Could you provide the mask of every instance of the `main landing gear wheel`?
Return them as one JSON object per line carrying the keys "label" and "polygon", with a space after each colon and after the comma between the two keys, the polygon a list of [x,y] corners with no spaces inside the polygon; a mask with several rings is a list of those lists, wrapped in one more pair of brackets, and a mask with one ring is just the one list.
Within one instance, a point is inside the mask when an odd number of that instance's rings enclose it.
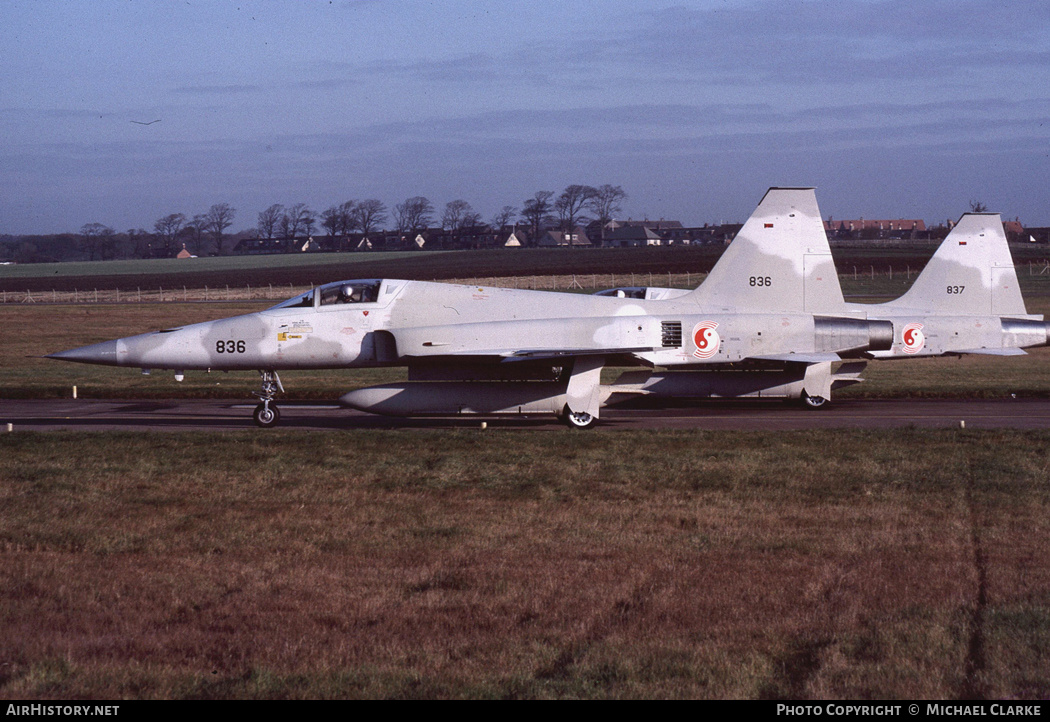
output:
{"label": "main landing gear wheel", "polygon": [[596,424],[597,420],[594,416],[586,412],[573,412],[567,405],[564,411],[563,418],[566,423],[570,428],[579,429],[590,429]]}
{"label": "main landing gear wheel", "polygon": [[267,403],[261,403],[255,409],[253,415],[253,419],[256,425],[262,428],[270,428],[276,426],[280,419],[280,413],[279,408],[275,405],[270,405]]}
{"label": "main landing gear wheel", "polygon": [[826,407],[828,403],[828,399],[821,396],[812,396],[803,392],[801,399],[803,406],[808,409],[817,410]]}

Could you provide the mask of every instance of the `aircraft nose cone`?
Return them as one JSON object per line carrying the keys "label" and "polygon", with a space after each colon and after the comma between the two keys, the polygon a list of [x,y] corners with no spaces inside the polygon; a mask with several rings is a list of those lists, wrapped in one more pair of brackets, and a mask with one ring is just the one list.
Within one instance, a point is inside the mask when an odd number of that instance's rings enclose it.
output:
{"label": "aircraft nose cone", "polygon": [[53,353],[46,356],[48,358],[73,362],[108,365],[117,365],[117,340],[112,340],[70,350]]}

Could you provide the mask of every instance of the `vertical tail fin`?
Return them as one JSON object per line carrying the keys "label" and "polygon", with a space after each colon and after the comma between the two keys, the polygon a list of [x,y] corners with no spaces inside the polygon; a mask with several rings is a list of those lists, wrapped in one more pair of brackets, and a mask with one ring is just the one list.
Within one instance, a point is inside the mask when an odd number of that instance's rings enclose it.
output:
{"label": "vertical tail fin", "polygon": [[1026,312],[1004,229],[999,214],[967,213],[962,216],[958,223],[943,241],[909,290],[897,300],[880,305],[885,308],[917,311],[929,314],[986,315],[1022,315]]}
{"label": "vertical tail fin", "polygon": [[840,311],[845,305],[813,188],[770,188],[700,287],[693,292],[694,299],[702,306],[756,312],[796,312],[819,313]]}

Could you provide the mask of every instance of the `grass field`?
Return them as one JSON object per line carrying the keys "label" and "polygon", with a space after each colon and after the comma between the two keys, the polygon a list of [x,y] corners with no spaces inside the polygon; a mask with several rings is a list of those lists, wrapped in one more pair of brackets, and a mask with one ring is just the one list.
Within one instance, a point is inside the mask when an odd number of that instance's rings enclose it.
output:
{"label": "grass field", "polygon": [[676,432],[570,433],[377,431],[353,434],[161,434],[17,433],[0,436],[0,697],[20,699],[426,697],[565,698],[669,697],[799,699],[956,698],[1040,699],[1050,694],[1049,433],[901,431],[890,432],[736,433]]}
{"label": "grass field", "polygon": [[178,260],[171,259],[70,264],[39,264],[0,267],[0,291],[13,293],[88,290],[120,289],[126,293],[140,289],[224,287],[310,285],[351,278],[400,278],[417,280],[583,274],[663,274],[707,271],[720,254],[721,247],[698,247],[602,249],[574,252],[561,249],[542,249],[380,253],[345,253],[231,257]]}
{"label": "grass field", "polygon": [[[191,259],[148,259],[11,265],[0,267],[0,280],[24,278],[78,277],[88,282],[92,277],[160,275],[188,276],[204,272],[225,272],[245,270],[264,272],[274,269],[327,266],[346,258],[346,254],[298,254],[251,255],[195,258]],[[405,256],[399,253],[378,253],[358,254],[350,256],[359,260],[385,261]],[[427,257],[434,253],[420,251],[420,257]]]}
{"label": "grass field", "polygon": [[[1050,692],[1050,507],[1050,432],[904,430],[881,432],[722,432],[374,431],[342,433],[13,433],[0,435],[0,693],[5,699],[169,698],[675,698],[855,699],[882,698],[1045,698]],[[1,306],[5,343],[0,346],[0,412],[4,397],[67,397],[75,383],[81,396],[155,398],[217,396],[247,399],[258,384],[254,373],[191,374],[179,385],[166,373],[65,364],[31,357],[125,335],[257,310],[258,303]],[[1017,358],[924,359],[870,364],[866,382],[847,393],[878,396],[1050,395],[1050,351]],[[393,372],[307,372],[282,375],[292,398],[334,398],[350,388],[401,376]],[[1029,299],[1032,312],[1050,311],[1050,298]]]}
{"label": "grass field", "polygon": [[[164,259],[0,266],[0,301],[4,304],[92,302],[104,303],[282,299],[313,285],[350,278],[398,278],[586,292],[618,286],[650,285],[695,288],[719,257],[724,247],[707,245],[640,248],[607,248],[572,251],[554,249],[298,254],[217,257],[184,260]],[[907,290],[935,248],[931,244],[903,247],[861,246],[835,248],[834,255],[846,297],[867,297],[877,300],[895,297]],[[1045,258],[1046,247],[1016,246],[1011,249],[1023,293],[1027,295],[1050,295],[1050,263]]]}
{"label": "grass field", "polygon": [[[540,262],[552,266],[567,266],[579,263],[589,264],[599,260],[604,265],[627,265],[640,272],[685,271],[675,267],[684,263],[709,267],[725,248],[717,245],[643,248],[600,248],[568,251],[564,249],[498,249],[459,251],[300,253],[226,256],[185,259],[144,259],[0,265],[0,286],[8,279],[27,278],[46,278],[74,276],[83,278],[134,275],[160,276],[170,274],[180,275],[218,271],[252,270],[264,274],[271,270],[301,267],[343,266],[364,263],[419,260],[440,267],[453,263],[457,265],[484,267],[503,265],[508,272],[499,275],[512,275],[517,265]],[[921,268],[936,249],[937,243],[918,243],[899,247],[857,244],[835,247],[832,251],[843,274],[855,270],[862,275],[871,264],[882,268],[888,266],[900,271],[910,267],[913,272]],[[1046,246],[1011,246],[1011,252],[1020,270],[1031,261],[1045,268],[1050,251]]]}

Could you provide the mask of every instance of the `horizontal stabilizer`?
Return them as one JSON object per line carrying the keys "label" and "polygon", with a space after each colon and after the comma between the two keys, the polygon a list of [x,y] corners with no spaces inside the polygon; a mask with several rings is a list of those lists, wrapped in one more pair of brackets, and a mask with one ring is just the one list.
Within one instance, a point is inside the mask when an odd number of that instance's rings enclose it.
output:
{"label": "horizontal stabilizer", "polygon": [[863,382],[861,374],[865,369],[867,365],[867,361],[852,361],[842,364],[832,376],[832,391]]}

